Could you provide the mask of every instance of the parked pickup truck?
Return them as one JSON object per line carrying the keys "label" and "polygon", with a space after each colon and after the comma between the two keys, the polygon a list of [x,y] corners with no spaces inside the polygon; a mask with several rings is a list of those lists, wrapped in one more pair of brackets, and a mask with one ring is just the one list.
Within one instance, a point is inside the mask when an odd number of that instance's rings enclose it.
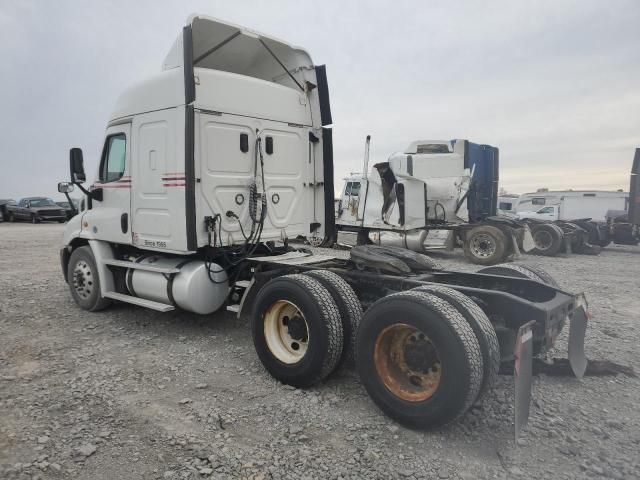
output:
{"label": "parked pickup truck", "polygon": [[66,211],[55,203],[52,199],[45,197],[31,197],[21,199],[17,205],[7,205],[8,220],[12,222],[20,220],[26,220],[36,224],[42,221],[50,221],[65,222],[67,218]]}
{"label": "parked pickup truck", "polygon": [[80,207],[80,202],[76,199],[72,199],[73,205],[67,201],[59,201],[54,203],[65,210],[67,220],[73,217],[79,211]]}

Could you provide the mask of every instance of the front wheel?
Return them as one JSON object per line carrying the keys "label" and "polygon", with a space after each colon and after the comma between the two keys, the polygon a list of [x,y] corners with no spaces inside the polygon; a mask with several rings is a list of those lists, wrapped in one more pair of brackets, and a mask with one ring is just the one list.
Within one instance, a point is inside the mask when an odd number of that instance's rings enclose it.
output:
{"label": "front wheel", "polygon": [[13,213],[9,213],[8,219],[10,223],[11,221],[12,223],[16,221],[15,218],[14,214]]}
{"label": "front wheel", "polygon": [[102,297],[100,291],[100,282],[94,257],[89,246],[84,246],[76,249],[71,255],[68,266],[68,280],[71,293],[74,300],[82,309],[90,311],[96,311],[104,309],[111,305],[111,300]]}

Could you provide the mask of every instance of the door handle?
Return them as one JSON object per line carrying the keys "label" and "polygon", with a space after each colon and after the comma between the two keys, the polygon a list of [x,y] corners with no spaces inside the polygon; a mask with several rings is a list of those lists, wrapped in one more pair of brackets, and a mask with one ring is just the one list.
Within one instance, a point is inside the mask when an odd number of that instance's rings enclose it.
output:
{"label": "door handle", "polygon": [[120,220],[121,222],[121,230],[123,234],[126,234],[128,230],[128,215],[127,213],[123,213]]}

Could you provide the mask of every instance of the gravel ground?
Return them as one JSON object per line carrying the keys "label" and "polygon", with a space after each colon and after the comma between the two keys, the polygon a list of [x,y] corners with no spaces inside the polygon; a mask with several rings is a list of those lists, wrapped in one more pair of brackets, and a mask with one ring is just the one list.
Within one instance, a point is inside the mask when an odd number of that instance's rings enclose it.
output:
{"label": "gravel ground", "polygon": [[[622,376],[573,378],[537,376],[529,428],[517,445],[513,440],[512,377],[502,376],[484,406],[444,429],[428,432],[411,431],[394,424],[375,408],[352,371],[343,368],[318,386],[303,391],[277,383],[265,372],[254,352],[247,324],[226,313],[206,317],[182,312],[162,314],[123,304],[99,313],[88,314],[75,306],[60,272],[58,250],[64,225],[3,224],[0,228],[0,478],[180,479],[185,478],[436,478],[440,479],[547,478],[640,478],[640,379]],[[524,256],[523,261],[544,267],[568,290],[586,292],[593,314],[587,341],[588,357],[615,361],[639,369],[640,248],[613,246],[600,255],[551,258]],[[458,253],[437,256],[446,267],[474,270]],[[566,331],[557,349],[566,345]]]}

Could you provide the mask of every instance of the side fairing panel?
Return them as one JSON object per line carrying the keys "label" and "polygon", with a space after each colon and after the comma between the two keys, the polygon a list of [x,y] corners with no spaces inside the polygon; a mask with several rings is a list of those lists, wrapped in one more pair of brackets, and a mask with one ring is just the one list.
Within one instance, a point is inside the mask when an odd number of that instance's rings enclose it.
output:
{"label": "side fairing panel", "polygon": [[135,157],[131,173],[132,195],[131,203],[133,244],[146,249],[163,251],[182,252],[187,251],[185,225],[185,181],[184,158],[184,107],[137,115],[132,124]]}

